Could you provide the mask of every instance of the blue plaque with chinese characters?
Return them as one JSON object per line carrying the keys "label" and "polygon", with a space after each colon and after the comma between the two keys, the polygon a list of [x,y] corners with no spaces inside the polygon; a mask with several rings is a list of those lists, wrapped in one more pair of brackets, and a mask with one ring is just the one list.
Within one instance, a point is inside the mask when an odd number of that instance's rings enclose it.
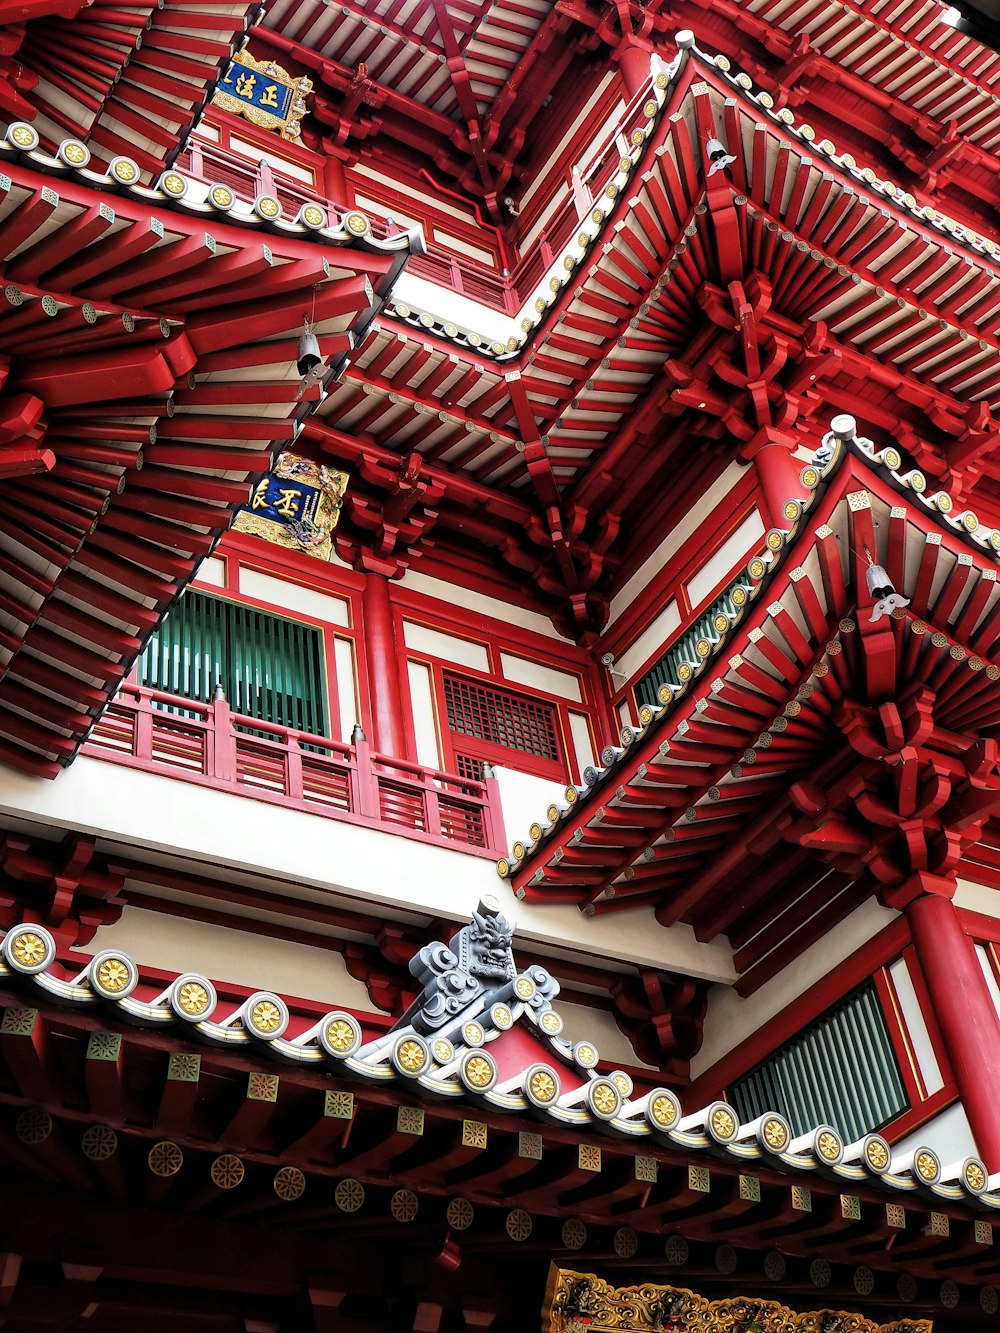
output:
{"label": "blue plaque with chinese characters", "polygon": [[338,521],[348,480],[348,474],[284,452],[272,472],[263,478],[253,487],[248,504],[238,512],[233,526],[237,530],[253,534],[274,543],[307,553],[321,559],[329,560],[332,552],[332,533]]}
{"label": "blue plaque with chinese characters", "polygon": [[300,136],[300,122],[307,109],[305,99],[313,86],[308,77],[293,78],[284,68],[272,61],[258,61],[244,51],[234,57],[217,86],[212,99],[213,104],[229,112],[240,115],[261,128],[279,130],[284,139],[294,139]]}

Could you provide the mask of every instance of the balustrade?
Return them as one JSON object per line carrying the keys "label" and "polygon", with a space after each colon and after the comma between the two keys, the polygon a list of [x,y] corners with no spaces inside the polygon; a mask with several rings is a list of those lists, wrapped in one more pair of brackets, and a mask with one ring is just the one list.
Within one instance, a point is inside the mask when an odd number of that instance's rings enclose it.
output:
{"label": "balustrade", "polygon": [[123,687],[96,724],[83,751],[87,754],[235,794],[453,847],[490,858],[502,854],[504,840],[496,779],[477,782],[374,752],[364,738],[348,744],[234,713],[224,697],[206,704],[128,683]]}

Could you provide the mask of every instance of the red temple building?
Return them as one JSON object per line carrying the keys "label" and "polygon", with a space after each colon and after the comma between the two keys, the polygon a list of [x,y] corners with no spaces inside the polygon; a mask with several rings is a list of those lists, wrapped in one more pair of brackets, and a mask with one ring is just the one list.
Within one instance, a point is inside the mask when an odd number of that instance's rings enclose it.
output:
{"label": "red temple building", "polygon": [[921,0],[268,0],[0,0],[0,1325],[14,1333],[686,1333],[945,1333],[997,1327],[1000,1279],[1000,27],[988,1],[959,11]]}

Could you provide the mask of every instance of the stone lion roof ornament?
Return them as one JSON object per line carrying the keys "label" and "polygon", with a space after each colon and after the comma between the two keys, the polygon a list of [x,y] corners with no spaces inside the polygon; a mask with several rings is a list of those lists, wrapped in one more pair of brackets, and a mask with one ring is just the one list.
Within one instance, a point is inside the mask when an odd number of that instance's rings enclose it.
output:
{"label": "stone lion roof ornament", "polygon": [[[407,1027],[425,1035],[440,1031],[467,1011],[470,1006],[487,1007],[518,976],[512,950],[514,924],[502,914],[499,901],[492,895],[485,895],[472,915],[471,923],[461,928],[446,945],[438,940],[422,948],[409,963],[410,972],[423,986],[422,992],[393,1027],[393,1032]],[[549,977],[550,986],[557,988]]]}

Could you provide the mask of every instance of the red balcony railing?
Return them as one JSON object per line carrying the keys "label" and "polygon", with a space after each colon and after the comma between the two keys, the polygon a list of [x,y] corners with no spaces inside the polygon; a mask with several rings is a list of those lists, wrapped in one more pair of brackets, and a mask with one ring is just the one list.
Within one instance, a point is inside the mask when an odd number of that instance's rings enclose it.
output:
{"label": "red balcony railing", "polygon": [[497,784],[492,777],[478,783],[374,752],[363,738],[349,745],[234,713],[224,697],[207,704],[127,684],[98,721],[84,749],[86,754],[220,790],[489,857],[501,855],[504,841]]}

